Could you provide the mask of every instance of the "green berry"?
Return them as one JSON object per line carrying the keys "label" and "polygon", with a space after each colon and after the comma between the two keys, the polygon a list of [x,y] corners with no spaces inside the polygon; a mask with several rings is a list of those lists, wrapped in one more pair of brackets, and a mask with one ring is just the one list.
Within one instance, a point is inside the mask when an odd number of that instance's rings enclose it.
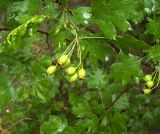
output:
{"label": "green berry", "polygon": [[151,89],[143,89],[144,94],[150,94],[151,93]]}
{"label": "green berry", "polygon": [[152,88],[154,86],[154,82],[152,81],[147,81],[146,85],[150,88]]}
{"label": "green berry", "polygon": [[65,64],[69,58],[69,56],[67,55],[63,55],[58,59],[58,63],[61,65]]}
{"label": "green berry", "polygon": [[66,74],[69,75],[73,75],[76,71],[77,68],[75,67],[68,67],[66,70]]}
{"label": "green berry", "polygon": [[148,74],[146,76],[145,74],[144,80],[147,81],[151,81],[152,79],[152,75]]}
{"label": "green berry", "polygon": [[85,79],[86,73],[85,69],[81,68],[78,72],[78,77],[82,79]]}
{"label": "green berry", "polygon": [[48,75],[50,75],[56,72],[57,68],[57,66],[52,66],[48,67],[46,71]]}
{"label": "green berry", "polygon": [[75,74],[70,77],[69,81],[72,82],[76,81],[78,78],[78,76],[76,72]]}
{"label": "green berry", "polygon": [[65,62],[67,63],[65,63],[61,66],[64,68],[69,66],[71,62],[69,57],[67,61]]}

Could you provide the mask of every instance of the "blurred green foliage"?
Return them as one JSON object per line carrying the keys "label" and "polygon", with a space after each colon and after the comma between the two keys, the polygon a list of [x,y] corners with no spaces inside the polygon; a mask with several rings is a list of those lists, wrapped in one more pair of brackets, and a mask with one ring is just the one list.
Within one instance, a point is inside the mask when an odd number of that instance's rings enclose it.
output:
{"label": "blurred green foliage", "polygon": [[[91,0],[90,7],[76,5],[75,7],[71,5],[72,0],[60,0],[56,1],[52,0],[6,0],[1,2],[0,7],[0,15],[3,16],[5,11],[7,13],[6,18],[0,25],[0,120],[0,132],[3,134],[94,134],[149,134],[153,133],[158,134],[160,126],[160,93],[158,87],[151,95],[144,95],[142,90],[143,88],[143,74],[148,73],[148,71],[142,61],[144,60],[155,67],[159,66],[160,60],[160,50],[159,46],[160,34],[160,23],[159,19],[160,11],[160,0],[154,0]],[[68,46],[75,36],[72,30],[70,30],[66,15],[79,29],[77,32],[80,39],[80,43],[82,51],[82,60],[87,73],[86,79],[71,83],[66,80],[66,75],[60,70],[54,74],[49,76],[45,73],[48,66],[52,65],[52,61],[58,58]],[[33,18],[41,18],[42,15],[47,17],[35,24],[38,19],[30,23]],[[76,53],[76,49],[71,59],[75,63],[77,63]],[[15,37],[9,44],[7,40],[9,34],[11,39]],[[28,34],[29,29],[33,29],[32,33]],[[154,70],[149,66],[149,73]]]}

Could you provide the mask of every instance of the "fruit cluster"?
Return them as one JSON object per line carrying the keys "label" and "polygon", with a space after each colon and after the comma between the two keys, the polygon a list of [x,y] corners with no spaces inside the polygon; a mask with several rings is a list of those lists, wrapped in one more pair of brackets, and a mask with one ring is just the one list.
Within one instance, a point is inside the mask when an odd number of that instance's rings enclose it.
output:
{"label": "fruit cluster", "polygon": [[67,55],[63,55],[57,60],[58,64],[57,65],[53,65],[49,67],[48,67],[46,71],[48,75],[50,75],[56,72],[58,68],[58,65],[61,65],[59,66],[65,69],[65,73],[69,76],[69,81],[72,82],[76,81],[78,78],[83,79],[85,79],[86,73],[85,69],[84,69],[82,65],[81,67],[79,66],[80,67],[69,66],[71,62],[70,57]]}
{"label": "fruit cluster", "polygon": [[154,85],[154,81],[152,79],[152,75],[148,74],[146,75],[145,75],[144,79],[146,87],[143,89],[144,94],[150,94]]}

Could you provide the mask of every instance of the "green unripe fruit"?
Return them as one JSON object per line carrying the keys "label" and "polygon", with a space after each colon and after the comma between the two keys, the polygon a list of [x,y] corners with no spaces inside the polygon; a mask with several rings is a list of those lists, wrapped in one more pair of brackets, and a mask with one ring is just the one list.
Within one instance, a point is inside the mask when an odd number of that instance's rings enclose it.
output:
{"label": "green unripe fruit", "polygon": [[144,94],[150,94],[151,93],[151,89],[143,89]]}
{"label": "green unripe fruit", "polygon": [[146,74],[148,75],[145,75],[144,79],[145,81],[149,81],[152,80],[152,75]]}
{"label": "green unripe fruit", "polygon": [[81,68],[78,72],[78,77],[82,79],[85,79],[86,73],[85,69]]}
{"label": "green unripe fruit", "polygon": [[64,68],[69,66],[71,62],[69,57],[67,61],[65,62],[67,63],[65,63],[61,66]]}
{"label": "green unripe fruit", "polygon": [[147,81],[146,85],[150,88],[152,88],[154,84],[154,82],[152,81]]}
{"label": "green unripe fruit", "polygon": [[48,75],[50,75],[56,72],[57,70],[57,66],[52,66],[48,67],[46,71]]}
{"label": "green unripe fruit", "polygon": [[66,70],[66,74],[69,75],[73,75],[76,71],[77,68],[75,67],[68,67]]}
{"label": "green unripe fruit", "polygon": [[67,55],[63,55],[58,59],[58,63],[61,65],[65,64],[69,58],[69,56]]}
{"label": "green unripe fruit", "polygon": [[72,82],[76,81],[78,78],[78,76],[76,72],[75,74],[70,77],[69,81]]}

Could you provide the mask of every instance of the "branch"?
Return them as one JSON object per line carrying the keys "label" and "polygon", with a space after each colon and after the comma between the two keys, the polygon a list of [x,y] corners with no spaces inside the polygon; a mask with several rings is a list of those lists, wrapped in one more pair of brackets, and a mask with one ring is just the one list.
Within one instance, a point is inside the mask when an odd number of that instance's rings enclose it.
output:
{"label": "branch", "polygon": [[39,30],[36,31],[38,32],[45,35],[46,37],[46,41],[48,48],[49,49],[51,45],[49,39],[49,33],[45,31]]}
{"label": "branch", "polygon": [[105,110],[107,110],[113,107],[117,101],[122,97],[120,96],[124,96],[122,95],[129,91],[129,89],[133,87],[135,85],[131,85],[129,86],[128,86],[118,95],[114,101],[105,108]]}
{"label": "branch", "polygon": [[25,117],[17,121],[7,128],[7,130],[10,130],[11,129],[20,123],[26,120],[34,121],[39,122],[39,120],[34,119],[27,117]]}
{"label": "branch", "polygon": [[45,31],[39,30],[36,31],[42,34],[45,34],[47,37],[49,34],[49,33]]}
{"label": "branch", "polygon": [[0,31],[10,31],[10,29],[6,28],[0,28]]}
{"label": "branch", "polygon": [[[36,31],[42,34],[45,34],[47,37],[49,34],[49,33],[45,31],[39,30]],[[12,31],[8,28],[0,28],[0,31]]]}
{"label": "branch", "polygon": [[80,37],[80,39],[107,39],[108,44],[115,50],[115,52],[119,53],[120,52],[120,48],[116,45],[110,41],[109,42],[108,37],[100,37],[92,36],[94,37],[91,36],[89,37]]}
{"label": "branch", "polygon": [[141,63],[145,66],[151,69],[151,70],[155,70],[155,66],[154,68],[153,64],[151,64],[151,63],[144,60],[141,60]]}

